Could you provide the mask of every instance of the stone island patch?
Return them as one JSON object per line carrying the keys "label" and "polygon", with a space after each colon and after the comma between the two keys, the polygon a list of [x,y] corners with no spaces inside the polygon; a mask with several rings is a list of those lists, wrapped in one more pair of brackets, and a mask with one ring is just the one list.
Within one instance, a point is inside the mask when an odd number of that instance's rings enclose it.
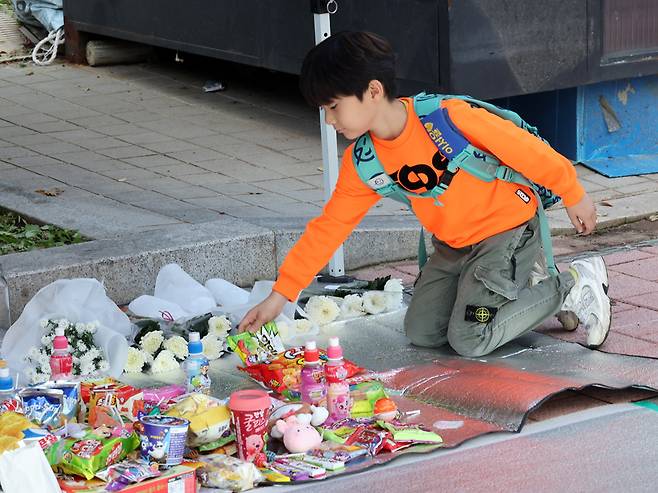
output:
{"label": "stone island patch", "polygon": [[465,312],[465,319],[466,321],[482,323],[485,324],[490,322],[494,318],[496,314],[498,309],[494,307],[481,306],[467,305]]}

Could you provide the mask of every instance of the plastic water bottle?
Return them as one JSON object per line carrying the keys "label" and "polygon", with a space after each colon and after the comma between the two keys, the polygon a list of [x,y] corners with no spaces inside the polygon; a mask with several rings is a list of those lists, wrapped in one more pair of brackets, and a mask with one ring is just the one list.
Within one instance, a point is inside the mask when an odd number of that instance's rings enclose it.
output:
{"label": "plastic water bottle", "polygon": [[0,265],[0,342],[2,339],[3,332],[9,328],[11,324],[9,288],[3,272],[2,265]]}
{"label": "plastic water bottle", "polygon": [[327,391],[324,370],[320,363],[319,352],[315,341],[307,341],[304,351],[304,365],[301,371],[300,379],[301,381],[301,398],[302,402],[312,405],[326,407],[326,393]]}
{"label": "plastic water bottle", "polygon": [[66,338],[63,327],[56,327],[56,335],[53,341],[53,350],[50,357],[51,380],[71,379],[73,363],[67,338]]}
{"label": "plastic water bottle", "polygon": [[210,395],[211,380],[208,374],[209,370],[209,360],[203,354],[203,346],[198,332],[190,332],[188,346],[189,355],[184,364],[184,369],[186,373],[186,388],[187,392],[196,392]]}
{"label": "plastic water bottle", "polygon": [[349,417],[352,405],[348,383],[346,381],[347,375],[347,371],[344,365],[343,354],[337,337],[333,337],[329,339],[327,351],[328,360],[325,366],[325,370],[327,385],[327,408],[329,412],[329,421],[333,422],[342,419]]}
{"label": "plastic water bottle", "polygon": [[7,411],[18,409],[18,403],[16,399],[16,391],[12,377],[10,375],[9,368],[3,365],[0,369],[0,413]]}

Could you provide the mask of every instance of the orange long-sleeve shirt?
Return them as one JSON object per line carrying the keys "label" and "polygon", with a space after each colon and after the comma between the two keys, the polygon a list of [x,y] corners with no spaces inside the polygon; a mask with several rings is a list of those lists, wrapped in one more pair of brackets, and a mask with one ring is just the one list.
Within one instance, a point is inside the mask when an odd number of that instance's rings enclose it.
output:
{"label": "orange long-sleeve shirt", "polygon": [[[470,245],[526,222],[535,214],[537,205],[534,194],[524,186],[497,180],[487,183],[461,170],[455,175],[447,190],[441,197],[442,206],[436,206],[431,198],[410,198],[413,211],[424,228],[455,249]],[[462,100],[450,99],[442,102],[454,124],[473,145],[494,155],[503,163],[519,172],[532,181],[548,188],[563,198],[565,206],[575,205],[583,196],[584,190],[578,181],[575,169],[569,161],[549,146],[527,132],[481,108],[474,108]],[[381,197],[359,178],[352,160],[353,143],[344,153],[335,190],[319,216],[308,223],[304,233],[290,251],[280,268],[278,280],[272,288],[292,301],[306,287],[371,208]],[[401,134],[393,140],[382,140],[372,136],[376,152],[386,172],[397,182],[411,191],[420,192],[427,190],[418,183],[430,183],[442,174],[432,166],[432,158],[438,151],[414,113],[411,99],[403,98],[408,114],[405,126]]]}

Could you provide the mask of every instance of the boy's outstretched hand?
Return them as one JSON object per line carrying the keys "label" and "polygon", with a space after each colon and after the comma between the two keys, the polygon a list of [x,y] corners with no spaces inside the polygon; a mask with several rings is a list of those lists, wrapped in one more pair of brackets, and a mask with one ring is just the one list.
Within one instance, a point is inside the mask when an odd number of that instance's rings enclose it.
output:
{"label": "boy's outstretched hand", "polygon": [[274,290],[267,298],[247,312],[238,326],[238,332],[241,333],[246,331],[255,332],[263,325],[269,322],[278,316],[282,311],[288,299]]}
{"label": "boy's outstretched hand", "polygon": [[587,235],[593,232],[595,228],[597,218],[595,205],[586,192],[585,194],[579,202],[570,207],[566,207],[566,211],[572,223],[575,227],[578,233]]}

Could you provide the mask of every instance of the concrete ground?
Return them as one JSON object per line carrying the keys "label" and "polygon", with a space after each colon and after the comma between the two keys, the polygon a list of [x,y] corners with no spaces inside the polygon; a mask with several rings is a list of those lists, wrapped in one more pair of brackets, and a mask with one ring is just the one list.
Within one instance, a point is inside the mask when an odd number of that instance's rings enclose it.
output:
{"label": "concrete ground", "polygon": [[[273,277],[280,258],[293,241],[306,220],[320,212],[323,203],[321,154],[316,111],[306,107],[293,90],[268,86],[268,81],[230,81],[226,92],[204,94],[201,88],[207,79],[225,79],[210,70],[187,70],[185,65],[154,64],[95,68],[59,63],[49,67],[14,64],[0,65],[0,205],[38,219],[76,229],[96,240],[85,246],[67,247],[45,254],[18,254],[0,257],[0,262],[7,267],[12,293],[25,301],[54,276],[102,275],[89,264],[103,264],[109,292],[113,282],[118,286],[111,294],[126,293],[136,281],[125,277],[122,272],[138,272],[152,284],[159,265],[173,259],[183,263],[196,254],[200,260],[187,268],[200,279],[228,272],[227,278],[245,283],[259,277]],[[611,279],[610,295],[614,299],[613,332],[603,349],[658,358],[658,245],[648,243],[606,253]],[[576,167],[586,189],[598,204],[600,226],[610,226],[657,214],[658,208],[658,175],[609,179],[580,166]],[[565,394],[548,402],[530,416],[533,422],[613,404],[654,397],[647,390],[609,391],[593,389]],[[370,224],[388,224],[381,238],[392,237],[403,229],[412,231],[416,228],[407,212],[394,202],[382,202],[370,212]],[[365,278],[388,273],[411,284],[417,271],[412,262],[400,262],[352,272]],[[257,237],[261,254],[272,256],[272,263],[241,278],[238,270],[257,261],[246,255],[243,265],[239,261],[251,248]],[[156,260],[147,256],[159,246],[174,245],[186,236],[191,238],[178,258],[169,253]],[[231,247],[218,254],[198,254],[199,249],[222,231]],[[557,208],[549,213],[553,233],[572,231],[563,209]],[[362,241],[347,245],[368,259],[383,258],[371,253],[374,242],[366,233]],[[147,269],[138,271],[134,258],[150,258]],[[58,270],[63,265],[85,265],[87,270]],[[414,239],[407,240],[405,252],[414,253]],[[541,330],[563,338],[550,324]],[[566,259],[574,252],[558,248],[556,252]],[[132,258],[118,247],[130,243]],[[112,271],[118,257],[128,265]],[[578,331],[568,337],[581,342],[584,334]]]}

